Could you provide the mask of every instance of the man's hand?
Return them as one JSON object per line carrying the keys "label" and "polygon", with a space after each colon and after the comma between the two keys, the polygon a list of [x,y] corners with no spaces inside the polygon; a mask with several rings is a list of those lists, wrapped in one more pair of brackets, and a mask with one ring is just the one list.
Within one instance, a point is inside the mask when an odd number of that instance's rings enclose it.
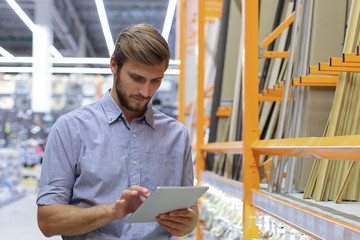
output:
{"label": "man's hand", "polygon": [[171,212],[164,214],[160,214],[156,219],[157,222],[174,236],[183,236],[188,234],[192,232],[196,226],[198,222],[198,210],[197,206],[193,206],[187,209],[171,211]]}
{"label": "man's hand", "polygon": [[114,207],[114,218],[117,219],[121,219],[127,215],[127,214],[132,213],[144,202],[144,198],[145,198],[149,197],[150,193],[148,189],[146,188],[135,185],[134,185],[130,187],[130,188],[123,191],[120,198],[115,202]]}

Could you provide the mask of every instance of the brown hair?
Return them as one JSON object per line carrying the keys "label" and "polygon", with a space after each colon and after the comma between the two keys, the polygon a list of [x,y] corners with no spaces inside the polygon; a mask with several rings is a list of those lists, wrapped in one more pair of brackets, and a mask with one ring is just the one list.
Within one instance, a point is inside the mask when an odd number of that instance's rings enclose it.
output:
{"label": "brown hair", "polygon": [[161,64],[165,61],[166,63],[164,71],[167,69],[170,56],[169,47],[165,39],[161,35],[158,30],[150,25],[142,24],[137,24],[129,27],[121,32],[118,37],[116,41],[115,49],[113,55],[115,61],[120,69],[126,60],[131,60],[138,63],[142,64],[151,65],[157,65]]}

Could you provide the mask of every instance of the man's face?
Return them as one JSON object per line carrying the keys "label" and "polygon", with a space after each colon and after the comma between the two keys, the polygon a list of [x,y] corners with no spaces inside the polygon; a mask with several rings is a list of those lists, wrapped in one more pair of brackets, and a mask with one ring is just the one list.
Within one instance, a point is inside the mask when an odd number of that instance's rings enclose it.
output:
{"label": "man's face", "polygon": [[122,110],[126,110],[134,113],[139,113],[136,115],[141,115],[146,108],[148,103],[156,91],[160,86],[162,79],[164,75],[165,63],[160,65],[154,66],[150,66],[133,62],[134,61],[127,60],[123,65],[120,70],[115,72],[115,87],[116,91]]}

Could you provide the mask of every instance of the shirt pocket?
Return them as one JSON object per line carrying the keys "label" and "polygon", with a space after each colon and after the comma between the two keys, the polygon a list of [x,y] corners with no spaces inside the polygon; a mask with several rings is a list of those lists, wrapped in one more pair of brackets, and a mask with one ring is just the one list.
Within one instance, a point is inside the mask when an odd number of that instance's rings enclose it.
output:
{"label": "shirt pocket", "polygon": [[141,185],[147,188],[152,192],[159,186],[176,186],[175,179],[176,179],[175,164],[177,156],[175,154],[167,153],[158,153],[150,151],[144,153],[141,161],[142,165],[141,174]]}

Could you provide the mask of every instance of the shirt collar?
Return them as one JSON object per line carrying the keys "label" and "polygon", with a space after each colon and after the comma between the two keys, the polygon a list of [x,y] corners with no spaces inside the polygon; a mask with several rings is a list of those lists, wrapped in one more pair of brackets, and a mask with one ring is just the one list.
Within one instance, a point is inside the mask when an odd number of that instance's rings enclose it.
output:
{"label": "shirt collar", "polygon": [[122,112],[120,108],[115,102],[111,96],[109,91],[107,91],[100,100],[102,106],[106,117],[109,124],[113,123],[115,121],[121,116]]}
{"label": "shirt collar", "polygon": [[[106,117],[109,124],[110,124],[116,121],[123,113],[122,111],[111,96],[109,91],[107,91],[100,100]],[[153,108],[151,102],[149,102],[146,110],[145,113],[142,118],[148,124],[152,127],[154,128],[154,113]]]}
{"label": "shirt collar", "polygon": [[152,102],[149,102],[147,108],[146,113],[145,111],[144,119],[150,126],[154,128],[154,112],[153,107],[151,103]]}

